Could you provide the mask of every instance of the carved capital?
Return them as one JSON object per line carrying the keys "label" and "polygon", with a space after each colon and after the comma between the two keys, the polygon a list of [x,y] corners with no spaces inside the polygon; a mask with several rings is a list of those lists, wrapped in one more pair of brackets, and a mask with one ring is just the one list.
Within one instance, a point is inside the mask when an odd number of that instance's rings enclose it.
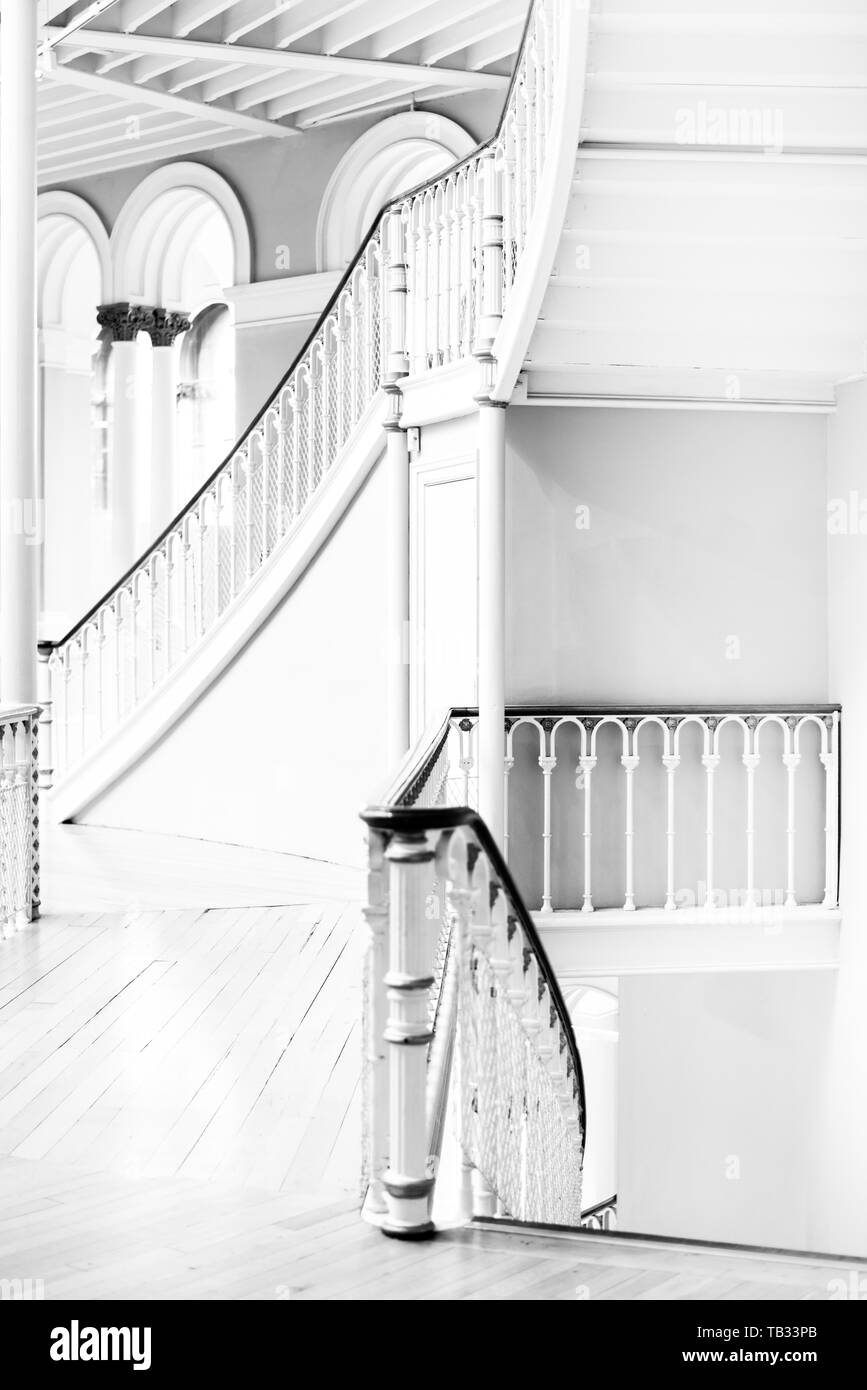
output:
{"label": "carved capital", "polygon": [[151,332],[154,321],[155,311],[153,307],[145,305],[137,305],[126,302],[119,302],[100,306],[97,310],[97,321],[100,326],[109,329],[112,342],[134,342],[140,331]]}
{"label": "carved capital", "polygon": [[191,323],[190,316],[182,311],[171,311],[161,308],[155,308],[152,312],[152,322],[146,327],[154,347],[171,347],[178,336],[190,329]]}

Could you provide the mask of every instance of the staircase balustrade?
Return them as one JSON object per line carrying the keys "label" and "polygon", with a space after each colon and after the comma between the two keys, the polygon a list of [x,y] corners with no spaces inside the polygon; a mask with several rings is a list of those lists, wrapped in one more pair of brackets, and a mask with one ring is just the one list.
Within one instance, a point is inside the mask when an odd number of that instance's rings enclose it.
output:
{"label": "staircase balustrade", "polygon": [[[599,905],[595,884],[604,866],[610,894],[613,877],[621,883],[622,897],[602,904],[633,912],[639,905],[673,911],[683,907],[732,908],[739,911],[818,904],[831,910],[838,906],[840,706],[826,705],[779,707],[517,707],[508,709],[504,740],[505,854],[512,865],[521,860],[523,881],[531,861],[541,860],[541,913],[551,913],[555,907],[590,912]],[[449,800],[472,803],[477,776],[476,711],[466,710],[452,714]],[[580,900],[557,898],[554,874],[581,885]],[[815,865],[816,892],[798,889],[807,858]],[[661,886],[658,898],[647,886],[642,901],[635,881],[638,870]],[[638,806],[639,778],[656,777],[652,798]],[[697,861],[694,843],[688,856],[684,842],[698,824],[704,843]],[[762,880],[757,864],[777,865],[773,883]],[[724,877],[723,863],[736,868],[736,880]],[[699,872],[683,876],[687,857]],[[656,860],[656,872],[647,873],[648,857]],[[759,783],[766,772],[777,780]],[[757,815],[760,789],[763,815]]]}
{"label": "staircase balustrade", "polygon": [[0,708],[0,937],[9,938],[18,929],[39,915],[38,708],[31,706],[9,707]]}
{"label": "staircase balustrade", "polygon": [[486,825],[473,810],[446,806],[450,719],[446,720],[412,753],[381,803],[362,812],[369,838],[368,946],[364,998],[365,1070],[365,1181],[368,1214],[381,1215],[383,1228],[392,1236],[428,1235],[449,1094],[461,1154],[465,1213],[568,1225],[579,1225],[585,1128],[584,1086],[579,1054],[566,1007],[536,930]]}
{"label": "staircase balustrade", "polygon": [[571,0],[533,0],[498,132],[475,152],[436,179],[391,201],[383,210],[294,364],[238,445],[140,559],[62,640],[40,643],[40,703],[47,712],[46,734],[55,734],[46,764],[63,776],[142,706],[212,631],[301,524],[366,414],[379,406],[380,387],[473,355],[488,359],[521,262],[546,156],[555,81],[568,79],[558,38]]}

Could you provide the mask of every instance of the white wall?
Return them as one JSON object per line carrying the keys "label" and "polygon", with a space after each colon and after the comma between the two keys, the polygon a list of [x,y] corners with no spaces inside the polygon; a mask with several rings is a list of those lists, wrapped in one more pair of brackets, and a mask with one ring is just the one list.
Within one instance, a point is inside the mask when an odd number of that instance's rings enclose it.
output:
{"label": "white wall", "polygon": [[383,470],[378,467],[335,532],[298,585],[230,667],[155,748],[81,818],[86,823],[140,829],[273,849],[344,863],[363,862],[363,829],[357,813],[384,782],[388,772],[384,715],[386,692],[384,523],[386,508]]}
{"label": "white wall", "polygon": [[422,427],[420,450],[412,456],[410,473],[411,621],[411,737],[418,738],[429,720],[445,706],[477,703],[477,582],[476,493],[477,421],[475,415]]}
{"label": "white wall", "polygon": [[[516,407],[507,412],[510,519],[507,682],[510,701],[577,699],[583,702],[665,702],[821,701],[827,698],[824,460],[826,423],[823,416],[760,413]],[[590,507],[590,529],[576,529],[576,507]],[[727,637],[739,638],[740,659],[727,657]]]}
{"label": "white wall", "polygon": [[818,1241],[810,1213],[817,1196],[813,1149],[824,1055],[836,982],[833,973],[623,977],[620,992],[620,1030],[618,1226],[622,1231],[797,1249],[850,1250],[851,1238],[828,1245],[823,1231]]}
{"label": "white wall", "polygon": [[[512,703],[667,704],[812,703],[837,698],[826,677],[825,417],[766,413],[519,407],[507,411],[508,499],[507,699]],[[622,906],[625,889],[625,788],[619,733],[612,727],[600,736],[598,767],[593,775],[595,906]],[[663,905],[666,881],[665,772],[661,762],[661,731],[645,730],[635,782],[635,884],[637,905]],[[537,731],[525,727],[515,735],[516,766],[510,777],[511,860],[519,883],[533,908],[542,905],[542,784]],[[554,907],[580,907],[583,891],[583,792],[576,791],[577,732],[558,734],[558,765],[552,777]],[[785,781],[778,730],[765,735],[756,782],[756,886],[769,902],[783,901],[786,884]],[[728,728],[721,737],[722,763],[716,775],[717,888],[733,903],[746,891],[745,787],[740,730]],[[705,861],[704,821],[705,777],[697,728],[684,736],[676,782],[676,890],[702,902]],[[824,879],[824,777],[815,730],[808,730],[798,771],[796,893],[804,903],[821,899]]]}
{"label": "white wall", "polygon": [[45,496],[45,538],[42,636],[60,638],[100,596],[105,586],[104,559],[106,534],[93,498],[94,432],[91,416],[91,382],[89,374],[49,364],[41,366],[41,422]]}
{"label": "white wall", "polygon": [[235,376],[237,432],[239,437],[258,416],[262,408],[286,373],[315,325],[315,319],[301,321],[236,327],[236,355]]}

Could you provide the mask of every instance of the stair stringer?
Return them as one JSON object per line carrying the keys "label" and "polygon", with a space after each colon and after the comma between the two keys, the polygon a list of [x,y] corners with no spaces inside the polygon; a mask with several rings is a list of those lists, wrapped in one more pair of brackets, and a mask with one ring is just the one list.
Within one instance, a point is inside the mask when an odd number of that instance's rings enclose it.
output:
{"label": "stair stringer", "polygon": [[383,453],[385,396],[381,391],[373,399],[297,525],[284,538],[209,633],[205,635],[170,674],[123,722],[110,732],[82,763],[71,768],[44,796],[42,804],[50,819],[63,823],[83,813],[130,770],[204,694],[255,635],[310,567],[329,539]]}

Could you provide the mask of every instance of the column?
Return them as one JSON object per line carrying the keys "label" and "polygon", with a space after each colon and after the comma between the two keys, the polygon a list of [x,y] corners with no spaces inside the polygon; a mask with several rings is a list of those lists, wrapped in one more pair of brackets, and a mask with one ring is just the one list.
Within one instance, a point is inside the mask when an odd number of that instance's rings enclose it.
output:
{"label": "column", "polygon": [[176,455],[177,451],[177,394],[178,380],[176,339],[189,329],[191,321],[185,312],[156,308],[153,321],[148,329],[153,349],[149,533],[155,538],[174,516],[179,504]]}
{"label": "column", "polygon": [[97,313],[98,324],[110,330],[112,340],[113,388],[113,423],[111,441],[109,481],[109,504],[111,519],[111,562],[114,581],[119,580],[137,559],[137,533],[142,528],[139,498],[149,425],[147,410],[146,389],[137,342],[139,331],[149,332],[154,321],[154,311],[151,307],[123,302],[100,306]]}
{"label": "column", "polygon": [[410,743],[409,698],[409,460],[406,430],[401,427],[402,396],[400,386],[408,371],[406,347],[407,299],[406,230],[402,209],[394,209],[389,216],[385,231],[387,325],[387,356],[383,384],[390,405],[386,421],[387,525],[388,541],[387,574],[388,682],[387,707],[387,730],[389,765],[396,766],[407,752]]}
{"label": "column", "polygon": [[32,0],[2,0],[0,7],[0,177],[3,186],[0,201],[0,490],[0,698],[7,702],[31,703],[36,699],[37,547],[42,506],[37,490],[36,245],[36,78],[36,6]]}
{"label": "column", "polygon": [[479,810],[498,844],[502,849],[504,825],[505,621],[505,403],[479,397],[478,506],[479,605],[478,664],[479,734]]}

